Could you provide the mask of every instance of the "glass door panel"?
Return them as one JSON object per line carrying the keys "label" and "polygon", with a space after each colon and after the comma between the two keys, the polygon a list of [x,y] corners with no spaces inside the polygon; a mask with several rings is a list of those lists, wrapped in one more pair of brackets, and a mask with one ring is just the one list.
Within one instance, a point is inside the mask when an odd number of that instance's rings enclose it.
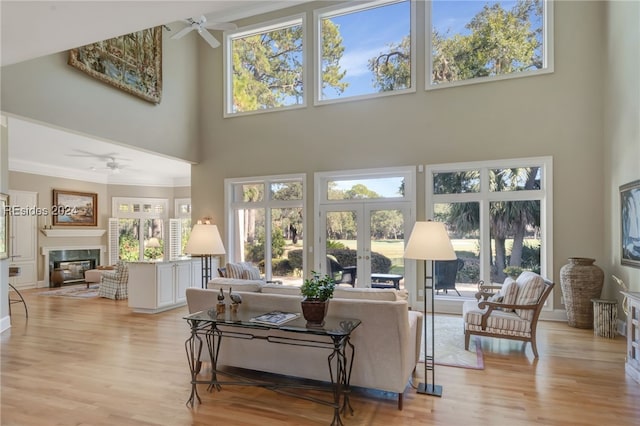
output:
{"label": "glass door panel", "polygon": [[338,207],[321,208],[321,223],[325,228],[320,230],[322,236],[319,266],[321,271],[333,276],[338,283],[350,284],[356,287],[402,288],[404,284],[405,267],[403,255],[404,251],[404,239],[407,232],[404,224],[409,223],[409,209],[392,204],[363,203],[357,204],[350,204]]}
{"label": "glass door panel", "polygon": [[372,287],[385,288],[399,288],[404,287],[404,263],[405,213],[400,209],[378,209],[374,208],[368,211],[369,222],[369,240],[364,245],[369,247],[369,252],[365,252],[365,261],[370,260],[370,280]]}
{"label": "glass door panel", "polygon": [[347,207],[343,210],[332,209],[331,211],[324,211],[324,245],[321,249],[321,270],[331,276],[339,283],[352,284],[355,288],[357,280],[357,271],[363,267],[358,264],[361,260],[358,235],[359,235],[359,222],[358,218],[362,216],[361,208],[352,209]]}

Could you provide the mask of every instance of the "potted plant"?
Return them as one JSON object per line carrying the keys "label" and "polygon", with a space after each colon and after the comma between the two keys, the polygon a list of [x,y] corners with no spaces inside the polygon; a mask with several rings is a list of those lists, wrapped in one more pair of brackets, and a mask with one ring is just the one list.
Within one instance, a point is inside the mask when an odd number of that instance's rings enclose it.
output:
{"label": "potted plant", "polygon": [[301,293],[304,298],[301,303],[303,316],[307,320],[307,324],[311,326],[322,326],[327,312],[329,299],[333,298],[333,294],[335,287],[335,281],[328,275],[321,276],[318,272],[312,271],[312,277],[304,280],[303,284],[301,287]]}

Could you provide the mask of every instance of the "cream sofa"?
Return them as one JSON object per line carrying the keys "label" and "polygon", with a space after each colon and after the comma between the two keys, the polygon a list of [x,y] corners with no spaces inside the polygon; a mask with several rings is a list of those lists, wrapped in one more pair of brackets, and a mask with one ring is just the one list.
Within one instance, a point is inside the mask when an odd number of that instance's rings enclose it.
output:
{"label": "cream sofa", "polygon": [[[398,393],[398,408],[402,410],[402,397],[419,359],[423,323],[422,313],[409,310],[406,298],[397,290],[340,288],[336,290],[329,304],[328,315],[360,319],[362,323],[352,332],[351,341],[355,348],[355,354],[350,385],[390,392]],[[329,350],[305,347],[274,344],[259,339],[245,340],[229,338],[221,346],[218,364],[323,381],[330,381],[327,365]],[[240,309],[267,312],[273,310],[300,312],[301,298],[298,287],[293,286],[245,283],[243,289],[237,282],[232,291],[241,295],[243,300]],[[210,289],[188,288],[186,294],[189,313],[206,310],[216,305],[220,287],[227,294],[230,281],[209,283]],[[201,361],[208,361],[208,353],[203,349]]]}

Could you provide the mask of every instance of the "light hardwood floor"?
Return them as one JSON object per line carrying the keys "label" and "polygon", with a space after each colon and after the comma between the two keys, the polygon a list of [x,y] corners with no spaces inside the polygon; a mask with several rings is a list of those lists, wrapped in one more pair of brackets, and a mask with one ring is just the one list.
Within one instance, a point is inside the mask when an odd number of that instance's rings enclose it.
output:
{"label": "light hardwood floor", "polygon": [[[35,289],[23,293],[27,300],[30,316],[26,321],[22,305],[13,304],[12,328],[1,334],[1,425],[56,425],[328,425],[332,417],[331,408],[257,388],[225,387],[222,392],[210,394],[201,388],[202,404],[192,409],[185,406],[190,390],[188,367],[183,344],[189,333],[185,320],[186,307],[154,315],[132,314],[124,301],[39,296]],[[622,337],[611,340],[593,336],[593,331],[572,329],[565,324],[541,321],[539,325],[539,360],[534,360],[529,345],[523,350],[521,343],[484,338],[485,369],[481,371],[437,366],[437,383],[444,386],[443,398],[419,395],[410,387],[406,390],[404,411],[397,411],[395,395],[356,391],[351,399],[356,414],[345,418],[346,425],[624,425],[640,425],[640,385],[624,375],[625,344]]]}

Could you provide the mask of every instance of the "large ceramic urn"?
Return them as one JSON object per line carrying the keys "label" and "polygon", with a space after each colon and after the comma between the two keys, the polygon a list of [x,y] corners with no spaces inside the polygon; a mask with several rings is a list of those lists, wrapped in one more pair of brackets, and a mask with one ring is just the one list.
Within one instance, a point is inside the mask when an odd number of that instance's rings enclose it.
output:
{"label": "large ceramic urn", "polygon": [[569,263],[563,266],[560,270],[560,277],[561,285],[568,321],[568,325],[577,328],[593,328],[593,306],[592,299],[596,299],[600,298],[604,280],[604,273],[602,269],[594,264],[595,260],[590,258],[573,257],[568,259]]}

